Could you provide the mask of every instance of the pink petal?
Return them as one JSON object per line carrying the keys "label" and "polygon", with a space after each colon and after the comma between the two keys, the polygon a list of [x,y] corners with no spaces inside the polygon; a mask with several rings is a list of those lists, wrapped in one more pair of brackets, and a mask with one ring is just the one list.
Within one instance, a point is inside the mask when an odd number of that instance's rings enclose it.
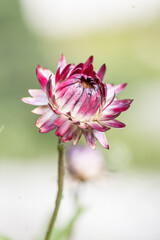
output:
{"label": "pink petal", "polygon": [[29,89],[28,91],[31,96],[34,97],[46,97],[46,94],[43,90],[39,89]]}
{"label": "pink petal", "polygon": [[86,141],[91,148],[95,149],[96,147],[95,142],[95,138],[92,131],[87,130],[83,130]]}
{"label": "pink petal", "polygon": [[39,132],[42,133],[46,133],[55,129],[55,128],[58,127],[53,124],[54,120],[54,117],[52,117],[48,120],[40,127]]}
{"label": "pink petal", "polygon": [[104,148],[109,149],[109,146],[104,132],[100,132],[95,130],[94,132],[93,130],[93,133],[96,138],[99,142]]}
{"label": "pink petal", "polygon": [[63,110],[64,108],[66,112],[69,112],[74,108],[75,104],[79,99],[83,91],[83,88],[82,87],[76,88],[76,85],[75,87],[72,91],[72,96],[67,100],[63,106]]}
{"label": "pink petal", "polygon": [[73,78],[68,78],[68,79],[58,84],[56,88],[56,92],[59,91],[67,86],[71,85],[77,82],[77,79],[72,77]]}
{"label": "pink petal", "polygon": [[46,122],[50,121],[50,118],[53,123],[54,121],[57,117],[57,116],[53,111],[49,109],[49,110],[45,113],[39,118],[38,119],[36,122],[36,126],[39,128]]}
{"label": "pink petal", "polygon": [[124,99],[120,100],[116,100],[111,104],[109,108],[112,108],[113,106],[122,107],[130,105],[133,101],[132,99]]}
{"label": "pink petal", "polygon": [[84,64],[84,69],[88,68],[93,62],[93,56],[90,56],[86,62]]}
{"label": "pink petal", "polygon": [[90,65],[86,68],[85,69],[83,72],[83,74],[85,74],[89,76],[90,76],[93,71],[93,65]]}
{"label": "pink petal", "polygon": [[107,127],[102,125],[97,122],[87,122],[88,125],[92,127],[92,128],[101,132],[104,132],[110,129],[110,128]]}
{"label": "pink petal", "polygon": [[72,121],[69,120],[64,123],[64,124],[57,128],[55,135],[56,133],[56,136],[61,137],[67,132],[72,125],[73,124]]}
{"label": "pink petal", "polygon": [[107,94],[107,99],[103,109],[103,112],[107,107],[108,109],[108,107],[113,101],[115,97],[115,93],[114,90],[111,90],[108,95],[108,91]]}
{"label": "pink petal", "polygon": [[62,69],[67,65],[66,60],[63,54],[62,54],[58,63],[58,68],[61,67],[62,67]]}
{"label": "pink petal", "polygon": [[47,83],[46,90],[46,91],[48,98],[52,98],[53,92],[53,88],[51,79],[49,79]]}
{"label": "pink petal", "polygon": [[69,118],[64,115],[59,115],[57,119],[54,121],[54,125],[59,126],[63,125],[68,119]]}
{"label": "pink petal", "polygon": [[55,84],[57,84],[59,82],[60,78],[61,74],[60,76],[61,71],[61,67],[59,67],[56,73],[55,78]]}
{"label": "pink petal", "polygon": [[71,76],[75,74],[80,74],[82,72],[82,68],[78,68],[76,67],[71,71],[70,76]]}
{"label": "pink petal", "polygon": [[104,98],[103,102],[107,97],[107,88],[106,84],[101,84],[102,93],[102,97]]}
{"label": "pink petal", "polygon": [[129,108],[131,103],[132,103],[133,100],[128,99],[124,99],[122,100],[116,100],[112,102],[112,105],[111,103],[109,107],[108,105],[108,108],[102,113],[107,114],[113,114],[125,111]]}
{"label": "pink petal", "polygon": [[127,85],[127,83],[122,83],[124,84],[115,85],[112,87],[116,94],[117,94],[124,89]]}
{"label": "pink petal", "polygon": [[44,69],[39,65],[38,64],[36,71],[37,77],[39,81],[39,83],[43,91],[47,90],[46,89],[46,85],[49,78],[49,75],[50,77],[53,73],[48,69]]}
{"label": "pink petal", "polygon": [[68,130],[62,137],[61,139],[63,143],[64,141],[65,143],[70,141],[73,137],[73,134],[74,136],[76,129],[77,131],[77,126],[73,124]]}
{"label": "pink petal", "polygon": [[72,142],[74,146],[77,144],[82,134],[82,131],[79,127],[75,132],[72,139]]}
{"label": "pink petal", "polygon": [[43,74],[45,75],[48,80],[49,78],[50,76],[52,80],[53,78],[54,80],[54,76],[53,72],[46,68],[43,69]]}
{"label": "pink petal", "polygon": [[122,100],[116,100],[111,103],[104,111],[103,109],[103,115],[112,115],[119,114],[121,112],[125,111],[129,108],[131,103],[132,103],[133,100],[128,99],[124,99]]}
{"label": "pink petal", "polygon": [[62,81],[66,79],[67,78],[71,68],[71,64],[68,64],[63,70],[61,73],[61,75],[59,81]]}
{"label": "pink petal", "polygon": [[101,121],[102,124],[112,127],[117,128],[121,128],[125,127],[125,124],[115,119],[111,119],[113,120],[103,121]]}
{"label": "pink petal", "polygon": [[97,75],[100,79],[102,82],[106,71],[106,66],[104,63],[99,70],[98,69]]}
{"label": "pink petal", "polygon": [[25,97],[20,99],[22,100],[22,101],[28,104],[35,105],[47,105],[48,103],[48,98],[46,97],[42,97],[44,98],[40,97],[33,98],[31,97]]}
{"label": "pink petal", "polygon": [[[77,89],[77,84],[74,84],[69,87],[67,89],[65,93],[62,97],[57,99],[57,103],[59,106],[64,108],[64,110],[66,105],[67,107],[67,103],[69,100],[75,93]],[[73,101],[72,103],[74,104],[75,102]]]}
{"label": "pink petal", "polygon": [[108,90],[112,88],[113,86],[113,84],[107,84],[106,83],[107,87]]}
{"label": "pink petal", "polygon": [[[74,68],[77,69],[81,69],[81,72],[84,68],[84,63],[80,63]],[[74,69],[73,70],[74,72]]]}
{"label": "pink petal", "polygon": [[57,99],[62,98],[68,89],[69,87],[70,89],[70,85],[68,86],[67,86],[63,88],[58,91],[55,92],[55,98]]}
{"label": "pink petal", "polygon": [[36,108],[31,111],[31,112],[36,114],[41,115],[45,113],[49,110],[49,106],[47,105],[43,106],[41,106]]}
{"label": "pink petal", "polygon": [[[110,120],[116,118],[120,115],[120,112],[116,113],[112,112],[112,113],[105,115],[100,116],[98,119],[98,121],[101,121],[99,122],[104,121]],[[104,113],[103,111],[102,113]]]}
{"label": "pink petal", "polygon": [[[92,97],[92,93],[90,89],[86,88],[85,88],[82,96],[79,101],[80,101],[81,105],[77,113],[77,117],[79,118],[83,118],[81,117],[84,116],[84,115],[88,110],[90,107],[90,101]],[[95,94],[93,94],[94,99],[95,98]],[[84,99],[83,94],[85,97],[85,102]]]}
{"label": "pink petal", "polygon": [[51,98],[50,104],[47,105],[49,105],[51,109],[55,111],[56,109],[54,108],[58,108],[58,106],[57,102],[55,98],[55,97],[54,93]]}
{"label": "pink petal", "polygon": [[96,98],[96,99],[94,98],[94,101],[92,101],[92,97],[91,96],[91,101],[90,101],[88,110],[86,111],[82,118],[82,120],[86,119],[85,120],[89,119],[88,120],[92,118],[92,116],[93,118],[99,108],[101,104],[101,98],[99,94],[97,93],[98,94],[93,94],[93,97],[97,97]]}
{"label": "pink petal", "polygon": [[[76,116],[79,111],[80,113],[80,110],[83,106],[84,104],[86,107],[87,102],[86,101],[87,97],[86,90],[84,90],[80,98],[77,102],[74,107],[74,109],[72,109],[72,116],[75,117]],[[83,110],[82,111],[83,113]]]}

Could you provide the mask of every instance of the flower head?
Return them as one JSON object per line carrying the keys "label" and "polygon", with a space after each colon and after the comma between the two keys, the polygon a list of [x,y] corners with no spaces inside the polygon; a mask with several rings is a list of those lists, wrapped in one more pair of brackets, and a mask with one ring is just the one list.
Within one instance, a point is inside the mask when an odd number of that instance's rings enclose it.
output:
{"label": "flower head", "polygon": [[78,146],[74,147],[69,147],[67,151],[67,168],[70,174],[73,179],[82,181],[83,182],[90,180],[96,179],[96,178],[100,177],[103,172],[104,168],[104,159],[102,154],[98,149],[94,150],[93,150],[87,146]]}
{"label": "flower head", "polygon": [[103,147],[108,148],[109,146],[104,132],[109,130],[110,127],[119,128],[125,127],[125,124],[115,119],[119,116],[121,112],[126,111],[130,106],[132,100],[128,99],[118,100],[115,95],[125,88],[126,83],[118,85],[104,84],[103,80],[106,69],[105,63],[96,73],[93,69],[93,55],[84,63],[81,63],[77,65],[69,64],[67,65],[64,55],[62,55],[58,64],[58,69],[55,75],[49,69],[44,69],[38,65],[36,72],[41,89],[29,89],[30,97],[21,98],[23,102],[33,105],[38,105],[40,106],[31,111],[36,114],[43,115],[37,119],[36,125],[41,133],[45,133],[50,131],[56,129],[55,134],[64,142],[68,142],[72,140],[73,145],[76,145],[83,133],[88,144],[88,145],[95,149],[96,146],[95,139],[99,141]]}

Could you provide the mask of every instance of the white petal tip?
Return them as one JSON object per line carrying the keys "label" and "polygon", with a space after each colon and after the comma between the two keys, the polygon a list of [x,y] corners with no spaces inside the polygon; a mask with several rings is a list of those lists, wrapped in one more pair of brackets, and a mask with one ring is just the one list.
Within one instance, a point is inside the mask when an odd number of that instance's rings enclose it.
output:
{"label": "white petal tip", "polygon": [[22,100],[21,101],[25,102],[23,103],[28,103],[28,97],[24,97],[20,99]]}
{"label": "white petal tip", "polygon": [[96,150],[96,145],[90,147],[94,150]]}

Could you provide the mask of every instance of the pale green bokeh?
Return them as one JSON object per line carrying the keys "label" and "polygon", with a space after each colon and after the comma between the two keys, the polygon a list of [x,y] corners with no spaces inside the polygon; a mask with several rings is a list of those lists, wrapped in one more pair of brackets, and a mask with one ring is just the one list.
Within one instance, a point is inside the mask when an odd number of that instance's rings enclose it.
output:
{"label": "pale green bokeh", "polygon": [[[160,118],[160,113],[154,92],[160,87],[160,20],[158,19],[143,26],[130,26],[124,29],[119,29],[115,31],[108,30],[79,37],[69,38],[58,40],[42,38],[29,30],[22,19],[18,1],[1,0],[0,17],[0,27],[1,31],[0,44],[0,77],[1,81],[0,94],[0,108],[1,114],[0,125],[6,126],[0,135],[0,159],[23,159],[44,158],[55,154],[57,142],[57,138],[54,134],[54,131],[46,134],[40,134],[35,126],[36,116],[30,112],[34,107],[28,105],[21,102],[20,98],[28,95],[27,89],[32,88],[40,88],[36,78],[35,71],[37,64],[50,69],[55,72],[57,67],[57,63],[61,53],[64,53],[68,62],[78,63],[87,59],[90,55],[94,55],[94,63],[95,69],[99,68],[105,62],[107,66],[107,70],[105,81],[111,83],[119,83],[128,82],[128,86],[124,92],[120,94],[119,98],[133,98],[134,102],[129,110],[121,115],[119,119],[125,122],[127,126],[124,130],[111,129],[107,134],[110,147],[110,151],[104,150],[104,154],[108,160],[108,166],[113,170],[134,167],[150,168],[158,169],[160,165],[159,129],[152,131],[152,124],[155,128],[155,118]],[[146,105],[146,89],[149,89],[148,101],[150,101],[150,106]],[[155,115],[148,121],[148,116],[155,111]],[[144,124],[150,121],[148,125]]]}

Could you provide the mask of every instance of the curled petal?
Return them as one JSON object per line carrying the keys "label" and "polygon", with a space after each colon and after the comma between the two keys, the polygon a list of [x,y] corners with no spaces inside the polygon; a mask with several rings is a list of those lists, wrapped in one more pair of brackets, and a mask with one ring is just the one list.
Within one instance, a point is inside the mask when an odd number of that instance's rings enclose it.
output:
{"label": "curled petal", "polygon": [[48,69],[44,69],[39,65],[38,64],[36,71],[37,77],[40,85],[43,91],[47,90],[46,89],[46,85],[49,78],[53,73]]}
{"label": "curled petal", "polygon": [[92,131],[88,130],[83,130],[86,141],[91,148],[95,149],[96,147],[95,142],[95,138]]}
{"label": "curled petal", "polygon": [[104,63],[99,70],[98,69],[97,75],[100,79],[102,82],[106,71],[106,66]]}
{"label": "curled petal", "polygon": [[80,74],[82,72],[82,68],[78,67],[80,68],[75,67],[70,73],[70,76],[77,74]]}
{"label": "curled petal", "polygon": [[68,64],[63,70],[61,73],[59,80],[60,82],[66,79],[70,71],[71,65],[72,64]]}
{"label": "curled petal", "polygon": [[105,103],[107,96],[107,88],[106,84],[102,84],[101,88],[102,94],[102,103]]}
{"label": "curled petal", "polygon": [[63,71],[63,68],[67,65],[66,60],[64,55],[62,54],[58,63],[58,69],[60,66]]}
{"label": "curled petal", "polygon": [[100,132],[95,130],[94,132],[93,130],[93,133],[96,138],[99,142],[104,148],[109,149],[109,146],[104,132]]}
{"label": "curled petal", "polygon": [[55,84],[57,84],[58,83],[60,79],[61,67],[59,67],[56,73],[55,78]]}
{"label": "curled petal", "polygon": [[53,88],[51,79],[49,79],[47,83],[46,90],[46,91],[48,98],[52,98],[53,92]]}
{"label": "curled petal", "polygon": [[[81,73],[84,68],[84,63],[79,63],[76,67],[75,65],[75,69],[81,69]],[[73,70],[74,72],[74,69]]]}

